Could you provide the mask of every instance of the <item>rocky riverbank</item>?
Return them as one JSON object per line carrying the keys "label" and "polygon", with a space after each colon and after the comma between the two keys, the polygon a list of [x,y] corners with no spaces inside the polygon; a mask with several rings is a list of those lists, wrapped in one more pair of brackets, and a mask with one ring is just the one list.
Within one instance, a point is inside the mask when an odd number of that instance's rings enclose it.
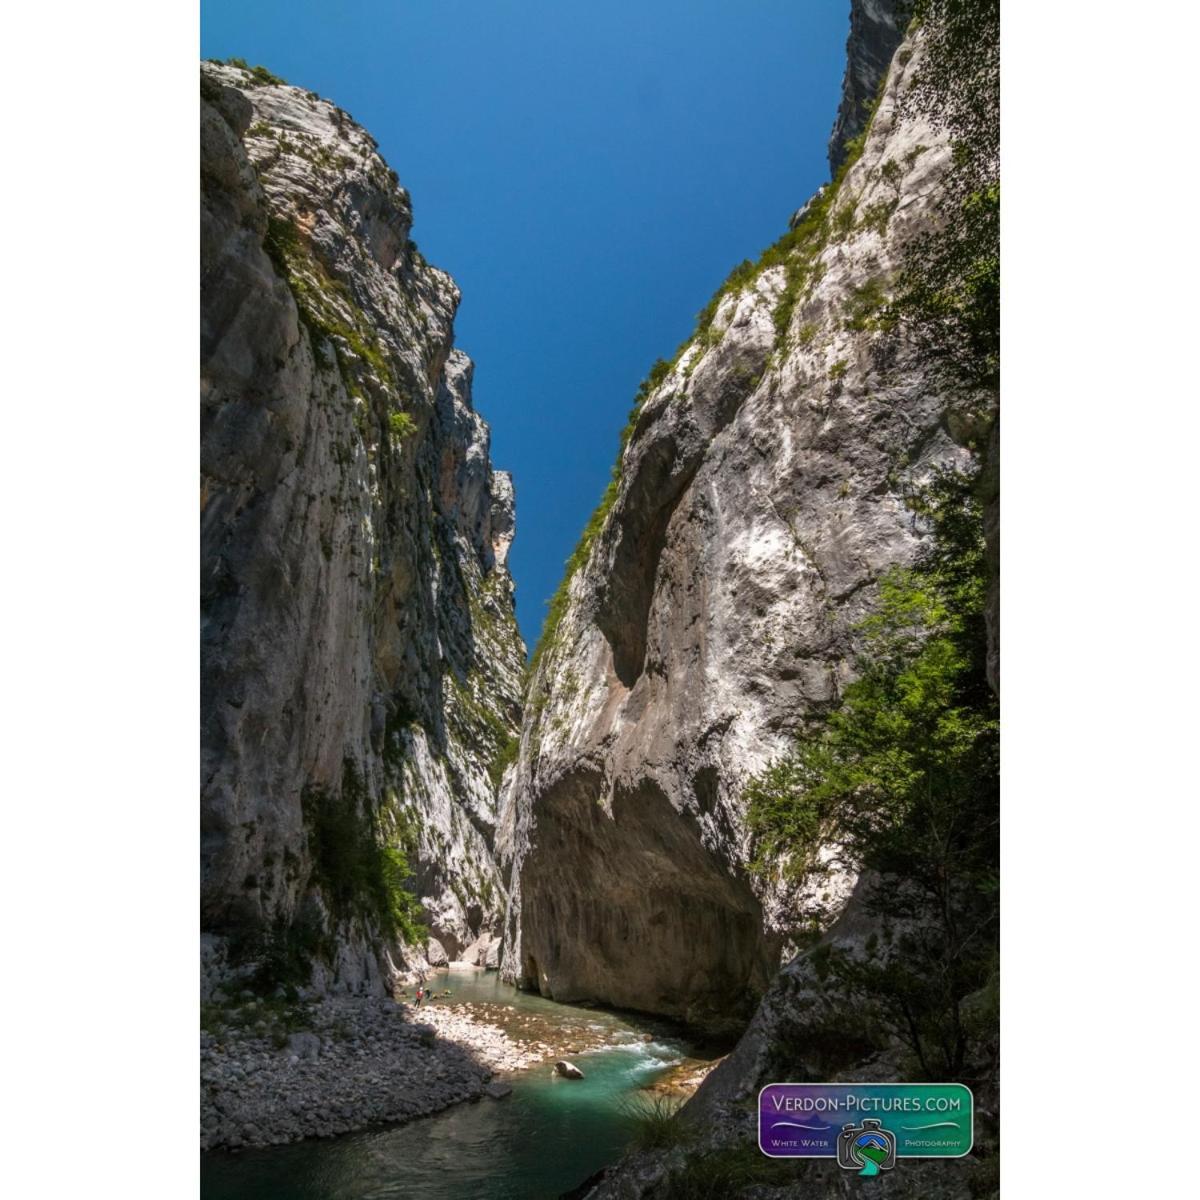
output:
{"label": "rocky riverbank", "polygon": [[[470,1052],[494,1071],[504,1072],[524,1069],[553,1056],[555,1048],[541,1041],[531,1041],[515,1038],[498,1025],[490,1022],[493,1017],[502,1014],[489,1012],[489,1006],[444,1004],[436,1001],[419,1009],[419,1021],[432,1027],[439,1037]],[[498,1004],[494,1009],[503,1010]]]}
{"label": "rocky riverbank", "polygon": [[656,1096],[670,1097],[681,1101],[690,1098],[698,1089],[708,1075],[725,1059],[723,1057],[712,1059],[686,1058],[665,1072],[651,1083],[645,1086],[643,1090]]}
{"label": "rocky riverbank", "polygon": [[466,1100],[507,1094],[507,1086],[491,1080],[495,1072],[521,1069],[545,1058],[550,1049],[540,1043],[520,1041],[475,1013],[471,1006],[429,1005],[420,1008],[380,998],[337,998],[306,1005],[282,1005],[250,998],[237,1005],[205,1007],[201,1041],[201,1148],[263,1146],[345,1133],[377,1124],[408,1121]]}

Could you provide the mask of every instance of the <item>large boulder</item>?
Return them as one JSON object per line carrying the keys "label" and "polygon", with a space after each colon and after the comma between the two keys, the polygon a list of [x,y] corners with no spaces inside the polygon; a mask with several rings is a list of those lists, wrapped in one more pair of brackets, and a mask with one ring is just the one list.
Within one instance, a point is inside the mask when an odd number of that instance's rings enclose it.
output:
{"label": "large boulder", "polygon": [[500,965],[502,942],[502,938],[496,936],[491,939],[488,945],[483,963],[481,965],[488,969],[498,969]]}

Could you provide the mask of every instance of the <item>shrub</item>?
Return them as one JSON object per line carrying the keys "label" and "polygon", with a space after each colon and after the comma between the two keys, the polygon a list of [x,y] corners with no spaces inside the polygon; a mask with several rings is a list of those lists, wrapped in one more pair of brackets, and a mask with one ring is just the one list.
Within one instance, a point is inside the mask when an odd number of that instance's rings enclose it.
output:
{"label": "shrub", "polygon": [[855,225],[857,201],[856,197],[848,197],[838,208],[832,219],[832,227],[834,232],[841,237],[848,235],[853,229]]}
{"label": "shrub", "polygon": [[506,740],[489,765],[489,775],[494,790],[498,792],[502,782],[505,771],[516,759],[519,753],[520,743],[519,735],[512,735]]}
{"label": "shrub", "polygon": [[300,319],[307,331],[315,352],[327,338],[332,342],[340,375],[348,393],[354,397],[361,397],[365,364],[385,386],[399,392],[400,386],[390,366],[382,344],[367,318],[355,302],[346,283],[332,277],[300,237],[294,224],[284,217],[270,216],[264,248],[281,278],[286,281],[294,297]]}
{"label": "shrub", "polygon": [[400,411],[393,411],[388,417],[390,433],[397,441],[401,441],[415,433],[417,428],[415,420],[408,413]]}
{"label": "shrub", "polygon": [[609,482],[599,504],[590,517],[572,554],[565,564],[564,576],[554,594],[547,603],[547,612],[539,638],[529,662],[529,678],[533,680],[539,664],[554,641],[557,629],[566,610],[570,583],[574,575],[588,560],[594,542],[602,528],[619,492],[624,454],[636,426],[637,418],[649,396],[665,381],[682,351],[682,347],[673,361],[657,359],[638,387],[632,408],[619,437],[619,449]]}
{"label": "shrub", "polygon": [[880,237],[884,236],[891,218],[898,205],[898,199],[875,202],[864,209],[860,222],[863,228],[873,229]]}
{"label": "shrub", "polygon": [[885,312],[887,297],[884,281],[877,277],[864,283],[853,290],[846,306],[847,316],[843,327],[851,331],[863,331],[889,328],[892,322]]}
{"label": "shrub", "polygon": [[419,944],[427,935],[422,909],[419,901],[409,887],[412,873],[406,853],[394,845],[380,848],[382,885],[386,898],[390,930],[406,944]]}
{"label": "shrub", "polygon": [[313,863],[313,881],[318,884],[335,917],[369,919],[385,932],[412,943],[421,938],[420,907],[408,886],[411,873],[404,849],[384,845],[366,790],[354,764],[348,759],[344,762],[342,784],[338,792],[310,786],[301,797]]}
{"label": "shrub", "polygon": [[250,66],[244,58],[238,57],[231,57],[226,60],[227,65],[236,67],[250,73],[253,82],[251,86],[284,85],[287,81],[274,74],[262,65]]}
{"label": "shrub", "polygon": [[539,664],[549,648],[553,645],[559,624],[566,611],[569,595],[569,586],[575,574],[589,559],[593,543],[601,530],[619,492],[621,474],[619,458],[611,479],[599,504],[590,518],[571,556],[567,561],[563,579],[548,603],[547,614],[544,620],[542,631],[530,661],[530,674],[535,674]]}

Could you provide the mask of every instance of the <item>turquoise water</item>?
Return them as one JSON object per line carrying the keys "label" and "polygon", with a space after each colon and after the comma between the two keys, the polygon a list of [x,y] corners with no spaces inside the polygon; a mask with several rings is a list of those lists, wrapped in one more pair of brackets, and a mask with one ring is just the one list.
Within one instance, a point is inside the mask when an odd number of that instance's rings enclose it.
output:
{"label": "turquoise water", "polygon": [[504,1005],[510,1020],[487,1019],[540,1039],[571,1045],[572,1039],[617,1041],[597,1051],[569,1055],[587,1075],[583,1082],[555,1078],[548,1063],[506,1077],[514,1092],[505,1099],[463,1104],[406,1125],[262,1150],[202,1155],[202,1200],[451,1200],[552,1200],[622,1154],[632,1132],[627,1108],[634,1094],[683,1058],[689,1048],[664,1025],[608,1013],[556,1004],[502,985],[494,973],[469,975],[453,972],[437,978],[436,988],[450,987],[452,1002]]}

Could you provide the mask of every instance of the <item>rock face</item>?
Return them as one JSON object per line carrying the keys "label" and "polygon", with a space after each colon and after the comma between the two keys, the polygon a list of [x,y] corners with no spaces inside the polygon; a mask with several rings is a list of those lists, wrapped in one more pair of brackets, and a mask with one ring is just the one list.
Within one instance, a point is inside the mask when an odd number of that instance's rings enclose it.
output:
{"label": "rock face", "polygon": [[903,0],[851,0],[851,28],[847,43],[847,64],[843,80],[842,95],[828,147],[831,172],[836,174],[845,159],[847,142],[859,135],[865,127],[881,81],[903,36],[906,19],[902,12]]}
{"label": "rock face", "polygon": [[[789,896],[750,882],[742,790],[748,778],[787,748],[804,716],[831,704],[850,677],[858,624],[871,608],[881,574],[910,560],[922,537],[904,496],[936,466],[967,461],[966,442],[987,428],[989,397],[944,394],[930,379],[915,351],[882,316],[903,247],[931,224],[939,177],[950,157],[945,135],[917,116],[898,114],[897,99],[921,53],[916,38],[896,58],[866,141],[757,270],[733,275],[696,337],[653,379],[619,463],[619,483],[565,591],[560,618],[541,648],[527,700],[518,767],[505,795],[499,847],[511,880],[502,972],[560,1001],[588,999],[680,1017],[706,1026],[741,1027],[780,966]],[[853,881],[826,895],[832,920]],[[855,4],[861,22],[879,7]]]}
{"label": "rock face", "polygon": [[398,967],[423,963],[423,953],[387,933],[386,911],[399,881],[378,875],[392,859],[375,851],[380,842],[405,850],[431,936],[450,958],[500,925],[504,894],[492,855],[500,754],[518,727],[524,651],[516,626],[506,557],[515,530],[511,479],[490,466],[488,428],[471,405],[471,361],[452,345],[458,290],[449,276],[426,263],[410,236],[411,203],[368,135],[335,105],[255,71],[208,63],[202,66],[201,590],[202,594],[202,974],[208,988],[247,948],[311,960],[314,988],[379,992]]}
{"label": "rock face", "polygon": [[[845,1082],[890,1082],[904,1077],[903,1055],[897,1052],[877,1056],[848,1068],[843,1062],[833,1068],[822,1060],[819,1026],[846,1001],[843,993],[829,994],[811,955],[798,955],[777,975],[736,1048],[707,1074],[679,1114],[693,1136],[673,1151],[634,1152],[580,1186],[575,1194],[587,1200],[633,1200],[665,1194],[664,1181],[710,1153],[725,1155],[739,1151],[759,1163],[757,1097],[765,1084],[791,1078],[836,1078]],[[975,1108],[975,1151],[961,1160],[906,1160],[902,1168],[873,1181],[874,1194],[905,1200],[967,1200],[998,1195],[996,1140],[999,1099],[995,1073],[971,1077]],[[769,1194],[813,1200],[837,1200],[854,1195],[861,1182],[854,1175],[825,1160],[805,1159],[779,1163]],[[824,939],[826,945],[854,948],[878,926],[852,898]],[[802,1054],[805,1061],[801,1070],[787,1052]]]}

